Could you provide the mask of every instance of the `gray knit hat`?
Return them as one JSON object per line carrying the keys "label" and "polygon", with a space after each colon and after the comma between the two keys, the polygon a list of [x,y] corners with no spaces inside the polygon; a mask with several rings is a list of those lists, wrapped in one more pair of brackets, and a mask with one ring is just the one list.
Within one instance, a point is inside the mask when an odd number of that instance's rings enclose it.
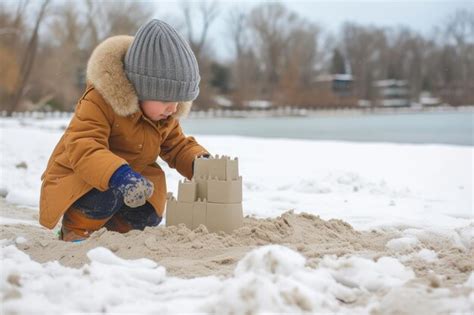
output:
{"label": "gray knit hat", "polygon": [[154,19],[141,27],[138,31],[133,41],[126,54],[124,61],[124,66],[126,75],[133,85],[140,100],[181,101],[192,101],[198,96],[200,78],[198,66],[195,56],[186,40],[172,27],[166,23],[162,21]]}

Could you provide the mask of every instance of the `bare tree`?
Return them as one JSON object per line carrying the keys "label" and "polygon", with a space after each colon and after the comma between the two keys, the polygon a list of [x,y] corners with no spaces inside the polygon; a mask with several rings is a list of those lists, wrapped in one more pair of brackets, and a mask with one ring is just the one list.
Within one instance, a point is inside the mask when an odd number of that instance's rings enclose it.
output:
{"label": "bare tree", "polygon": [[88,27],[86,31],[88,40],[90,44],[88,49],[92,50],[92,48],[97,46],[102,38],[100,34],[100,26],[97,18],[104,16],[103,8],[98,1],[86,0],[85,4],[87,9],[85,14]]}
{"label": "bare tree", "polygon": [[38,46],[38,34],[40,26],[42,21],[45,16],[47,8],[51,0],[44,0],[40,8],[31,37],[26,47],[25,53],[22,60],[20,74],[14,95],[12,101],[7,109],[7,115],[10,116],[17,107],[22,97],[35,60],[37,50]]}
{"label": "bare tree", "polygon": [[451,87],[453,95],[449,97],[452,103],[457,104],[474,103],[474,11],[458,10],[452,15],[448,17],[445,27],[444,35],[447,43],[444,48],[448,50],[453,50],[456,59],[455,61],[458,66],[455,78],[452,82],[447,82]]}
{"label": "bare tree", "polygon": [[258,61],[252,48],[249,42],[249,29],[248,12],[241,8],[235,7],[230,10],[226,20],[227,28],[234,52],[234,58],[231,63],[232,75],[232,94],[233,102],[236,107],[244,107],[245,102],[257,96],[257,91],[260,90],[261,82],[259,79]]}
{"label": "bare tree", "polygon": [[[366,99],[373,98],[372,84],[374,80],[394,78],[409,81],[414,99],[422,90],[428,90],[453,105],[474,103],[474,10],[464,10],[456,12],[438,25],[436,36],[428,37],[405,27],[385,28],[347,23],[341,28],[341,32],[325,40],[326,34],[316,25],[305,20],[281,4],[265,2],[249,11],[242,10],[242,6],[231,8],[226,20],[227,32],[234,54],[228,65],[217,61],[210,44],[210,33],[221,11],[216,1],[197,3],[181,3],[182,20],[173,19],[173,26],[181,27],[198,59],[201,77],[201,93],[196,103],[201,109],[213,106],[215,93],[227,93],[237,106],[244,106],[248,100],[259,99],[271,100],[278,105],[309,105],[322,94],[315,93],[320,87],[316,77],[325,71],[348,72],[354,75],[357,96]],[[27,0],[18,0],[13,7],[0,2],[0,67],[2,71],[0,78],[0,103],[9,113],[20,108],[19,104],[48,102],[60,108],[71,109],[85,86],[85,67],[91,52],[100,42],[111,35],[135,33],[141,25],[150,19],[154,10],[150,3],[133,1],[110,2],[89,0],[57,2],[46,0],[37,3]],[[231,84],[227,84],[230,70]],[[30,25],[28,18],[34,16]]]}
{"label": "bare tree", "polygon": [[273,100],[278,104],[293,104],[301,102],[296,99],[303,89],[308,88],[315,74],[315,67],[318,57],[317,47],[320,30],[317,26],[303,19],[293,12],[289,11],[284,5],[276,3],[269,3],[255,8],[251,11],[249,19],[251,30],[254,36],[253,41],[254,50],[259,59],[260,68],[263,76],[264,86],[261,94],[264,98]]}
{"label": "bare tree", "polygon": [[283,69],[284,53],[284,48],[287,44],[291,27],[290,26],[296,19],[296,15],[290,12],[282,4],[276,3],[270,3],[254,8],[250,14],[250,24],[255,37],[256,50],[259,57],[264,72],[266,85],[264,93],[267,98],[272,98],[279,81]]}
{"label": "bare tree", "polygon": [[[146,4],[129,1],[121,2],[119,6],[110,2],[85,1],[83,6],[73,2],[66,2],[60,3],[53,7],[52,14],[49,20],[47,31],[50,36],[43,41],[37,57],[42,61],[36,64],[31,79],[36,82],[29,91],[28,96],[33,99],[39,100],[45,95],[51,95],[49,104],[57,109],[72,109],[85,86],[85,74],[87,61],[92,51],[101,41],[110,36],[121,34],[134,34],[142,24],[148,21],[152,12]],[[57,62],[66,58],[69,62]],[[43,76],[48,76],[48,80],[42,80]]]}
{"label": "bare tree", "polygon": [[248,34],[246,34],[246,30],[248,26],[248,21],[247,17],[248,13],[241,8],[237,7],[233,7],[230,11],[227,17],[227,23],[228,31],[230,35],[237,59],[242,55],[248,44]]}
{"label": "bare tree", "polygon": [[13,15],[2,5],[0,24],[0,35],[3,43],[7,43],[15,47],[21,37],[19,32],[25,29],[25,14],[28,6],[30,2],[27,0],[21,0],[23,1],[18,1],[16,9]]}
{"label": "bare tree", "polygon": [[194,22],[194,11],[191,3],[186,1],[182,1],[180,5],[183,13],[187,36],[187,38],[192,48],[198,59],[200,59],[200,56],[205,45],[210,27],[215,20],[219,13],[219,8],[218,4],[216,0],[211,2],[205,1],[199,2],[198,10],[197,11],[199,16],[201,20],[201,28],[198,33],[194,32],[195,27]]}
{"label": "bare tree", "polygon": [[0,4],[0,69],[2,69],[2,74],[0,77],[0,102],[2,105],[2,109],[6,110],[12,100],[18,84],[20,75],[20,57],[25,45],[24,36],[26,28],[25,17],[28,1],[21,1],[17,3],[16,9],[12,15],[11,9],[3,4]]}
{"label": "bare tree", "polygon": [[[212,106],[214,102],[213,97],[214,92],[212,89],[210,82],[212,79],[212,74],[211,67],[213,58],[210,53],[206,48],[209,40],[208,36],[210,28],[215,21],[220,11],[216,0],[211,2],[205,1],[199,2],[197,9],[189,2],[183,2],[180,3],[184,21],[184,31],[187,35],[187,39],[192,49],[196,56],[199,66],[201,78],[200,89],[200,93],[195,103],[200,108],[208,108]],[[196,23],[196,18],[200,19],[200,23]]]}
{"label": "bare tree", "polygon": [[277,101],[280,105],[287,105],[308,106],[313,102],[311,94],[312,86],[314,81],[317,76],[316,65],[320,56],[318,49],[318,42],[320,31],[318,27],[308,22],[304,22],[292,30],[288,39],[287,44],[284,48],[284,58],[283,69],[278,86]]}
{"label": "bare tree", "polygon": [[444,35],[449,43],[457,45],[458,47],[462,47],[474,44],[474,11],[462,10],[458,10],[448,17],[445,27],[444,31]]}
{"label": "bare tree", "polygon": [[388,50],[388,45],[385,31],[381,28],[367,27],[351,23],[347,23],[343,25],[340,39],[341,43],[340,45],[347,54],[352,72],[356,79],[355,84],[357,94],[359,98],[367,99],[371,99],[373,93],[372,88],[372,84],[374,80],[383,78],[383,68],[379,67],[386,61],[384,57]]}
{"label": "bare tree", "polygon": [[381,69],[379,79],[403,79],[409,82],[411,93],[411,98],[415,100],[423,88],[424,77],[426,74],[426,59],[430,51],[430,44],[422,36],[411,30],[405,27],[401,27],[393,30],[391,29],[385,31],[387,42],[387,46],[381,48],[381,55],[380,64],[376,67]]}
{"label": "bare tree", "polygon": [[[87,26],[79,7],[72,2],[65,2],[51,8],[50,18],[46,30],[50,35],[47,39],[43,41],[38,53],[37,59],[42,62],[36,63],[32,73],[31,80],[35,82],[29,93],[29,98],[38,100],[46,95],[50,96],[49,103],[53,108],[62,110],[71,109],[80,95],[85,85],[84,74],[84,70],[89,52],[85,43]],[[58,62],[58,61],[67,59],[67,62]],[[49,78],[46,81],[41,79],[45,77]]]}
{"label": "bare tree", "polygon": [[85,31],[87,40],[86,44],[89,44],[91,50],[106,38],[115,35],[134,35],[139,27],[150,20],[154,11],[154,7],[152,3],[132,1],[131,0],[121,1],[119,3],[111,1],[100,1],[86,0],[85,4],[87,9],[85,13],[85,18],[87,22]]}

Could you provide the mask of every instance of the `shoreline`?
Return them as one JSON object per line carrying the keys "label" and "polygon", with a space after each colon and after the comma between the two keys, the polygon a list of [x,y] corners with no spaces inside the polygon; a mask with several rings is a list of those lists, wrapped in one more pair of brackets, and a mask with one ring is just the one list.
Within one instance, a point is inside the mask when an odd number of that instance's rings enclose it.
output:
{"label": "shoreline", "polygon": [[[466,105],[457,107],[449,106],[423,107],[422,108],[404,107],[392,107],[356,108],[312,109],[292,107],[288,106],[271,109],[262,109],[240,110],[222,108],[205,110],[194,110],[189,113],[186,119],[225,118],[277,118],[300,117],[317,117],[350,116],[390,115],[413,114],[442,113],[474,113],[474,105]],[[0,118],[6,119],[11,118],[34,118],[38,119],[55,118],[66,118],[72,116],[73,112],[69,111],[51,111],[47,112],[41,111],[34,111],[14,112],[12,117],[7,117],[5,111],[0,111]]]}

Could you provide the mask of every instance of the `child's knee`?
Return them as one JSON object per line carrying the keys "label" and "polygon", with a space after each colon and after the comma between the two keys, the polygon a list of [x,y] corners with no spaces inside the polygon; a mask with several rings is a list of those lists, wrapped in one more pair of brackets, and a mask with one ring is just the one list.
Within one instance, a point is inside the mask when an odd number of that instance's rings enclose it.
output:
{"label": "child's knee", "polygon": [[116,189],[110,189],[104,192],[102,192],[96,189],[93,189],[74,203],[74,206],[80,209],[87,217],[95,219],[102,219],[109,218],[115,214],[123,205],[123,198],[120,192]]}

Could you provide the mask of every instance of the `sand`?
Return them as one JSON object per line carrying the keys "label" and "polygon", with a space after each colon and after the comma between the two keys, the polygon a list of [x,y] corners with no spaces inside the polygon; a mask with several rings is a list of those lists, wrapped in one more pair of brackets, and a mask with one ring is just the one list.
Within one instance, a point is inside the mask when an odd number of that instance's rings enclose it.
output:
{"label": "sand", "polygon": [[[303,213],[299,214],[289,211],[276,218],[264,219],[245,217],[243,227],[231,234],[219,233],[209,233],[203,225],[192,231],[181,225],[169,227],[163,226],[121,234],[102,229],[92,234],[88,240],[78,243],[69,243],[58,240],[54,232],[38,225],[24,224],[8,224],[0,225],[0,239],[17,239],[20,235],[27,239],[16,246],[40,263],[55,260],[66,266],[79,267],[89,262],[86,253],[94,247],[101,246],[108,248],[120,257],[131,259],[146,258],[151,259],[166,267],[168,275],[188,278],[213,275],[226,277],[231,275],[238,261],[249,251],[259,246],[270,244],[281,244],[299,252],[307,258],[307,266],[316,268],[324,255],[356,255],[375,260],[383,256],[391,256],[402,260],[403,264],[412,268],[417,276],[413,282],[421,282],[433,288],[443,287],[451,288],[466,281],[474,267],[474,251],[471,245],[466,249],[455,245],[452,240],[437,234],[423,234],[417,245],[403,251],[390,249],[386,245],[388,241],[401,237],[401,232],[395,228],[366,231],[358,231],[346,222],[339,220],[323,220],[317,216]],[[1,217],[38,221],[37,211],[8,204],[0,197]],[[413,254],[424,248],[437,252],[438,259],[429,262]]]}

